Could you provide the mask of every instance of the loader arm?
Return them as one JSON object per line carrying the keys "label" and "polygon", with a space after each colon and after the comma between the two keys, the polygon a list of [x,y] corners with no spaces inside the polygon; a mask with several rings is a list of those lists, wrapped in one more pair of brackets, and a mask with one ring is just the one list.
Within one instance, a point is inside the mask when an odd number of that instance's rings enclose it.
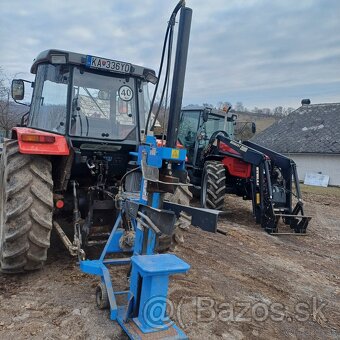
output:
{"label": "loader arm", "polygon": [[[258,166],[267,160],[269,158],[263,153],[245,145],[236,141],[221,135],[216,136],[217,142],[217,146],[219,153],[225,155],[240,159],[255,166]],[[236,154],[229,151],[232,151],[227,149],[230,148],[238,153]],[[224,147],[226,146],[229,148]]]}
{"label": "loader arm", "polygon": [[[309,223],[310,217],[304,215],[303,205],[295,161],[283,155],[252,142],[248,141],[241,143],[229,138],[228,134],[222,132],[216,134],[209,142],[208,149],[211,149],[213,144],[216,145],[215,149],[207,159],[214,156],[223,157],[222,161],[227,168],[230,174],[234,175],[226,160],[233,160],[237,159],[245,165],[251,166],[251,171],[242,178],[249,178],[251,187],[251,197],[253,205],[253,213],[256,217],[257,221],[269,232],[277,232],[277,224],[280,217],[298,233],[304,233]],[[293,194],[297,197],[298,201],[294,208],[292,202]],[[281,176],[281,184],[278,185],[276,173],[277,170]],[[296,190],[296,196],[293,192],[293,183]]]}

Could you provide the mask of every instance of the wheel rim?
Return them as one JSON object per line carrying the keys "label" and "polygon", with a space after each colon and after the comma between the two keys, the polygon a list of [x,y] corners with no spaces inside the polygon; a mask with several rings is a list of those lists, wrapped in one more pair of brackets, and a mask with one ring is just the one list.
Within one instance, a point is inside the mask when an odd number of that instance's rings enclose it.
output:
{"label": "wheel rim", "polygon": [[207,183],[206,178],[207,176],[206,171],[203,176],[203,180],[201,194],[201,205],[205,208],[207,208],[206,200],[207,194]]}

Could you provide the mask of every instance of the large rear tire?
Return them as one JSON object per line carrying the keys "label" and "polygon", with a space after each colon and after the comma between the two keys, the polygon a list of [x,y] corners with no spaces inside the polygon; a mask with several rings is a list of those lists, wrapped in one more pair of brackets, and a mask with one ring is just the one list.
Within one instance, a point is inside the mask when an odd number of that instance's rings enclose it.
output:
{"label": "large rear tire", "polygon": [[11,140],[5,142],[0,164],[0,263],[1,271],[7,273],[15,273],[28,271],[38,269],[42,267],[47,257],[47,251],[50,245],[50,237],[52,226],[53,202],[53,191],[52,170],[50,161],[44,157],[35,155],[28,155],[20,154],[17,141]]}
{"label": "large rear tire", "polygon": [[207,161],[204,166],[202,179],[201,192],[201,200],[200,198],[201,207],[219,210],[223,210],[224,203],[225,189],[225,175],[225,169],[223,164],[217,161]]}

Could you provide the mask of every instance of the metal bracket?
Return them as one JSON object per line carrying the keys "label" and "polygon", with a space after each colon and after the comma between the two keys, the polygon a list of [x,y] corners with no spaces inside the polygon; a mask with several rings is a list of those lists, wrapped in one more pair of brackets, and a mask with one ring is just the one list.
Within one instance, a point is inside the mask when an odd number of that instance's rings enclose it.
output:
{"label": "metal bracket", "polygon": [[159,169],[155,167],[147,165],[147,154],[144,150],[142,153],[142,155],[141,166],[143,178],[146,180],[154,182],[159,180]]}
{"label": "metal bracket", "polygon": [[203,230],[210,232],[217,233],[217,228],[218,218],[221,211],[217,210],[198,208],[189,206],[185,206],[178,204],[166,201],[164,201],[163,205],[164,209],[172,211],[179,217],[181,211],[183,211],[192,217],[191,225],[198,227]]}
{"label": "metal bracket", "polygon": [[[126,211],[130,217],[135,219],[140,217],[139,212],[147,216],[152,222],[160,231],[162,234],[171,235],[173,234],[175,227],[176,217],[175,212],[162,209],[158,209],[131,201],[127,200],[125,203]],[[152,228],[152,226],[149,227]]]}

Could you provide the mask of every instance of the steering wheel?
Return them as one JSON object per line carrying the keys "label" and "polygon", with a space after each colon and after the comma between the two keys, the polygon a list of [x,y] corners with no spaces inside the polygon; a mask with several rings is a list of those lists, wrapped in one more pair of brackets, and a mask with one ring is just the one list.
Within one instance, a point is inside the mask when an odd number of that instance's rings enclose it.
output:
{"label": "steering wheel", "polygon": [[230,138],[228,133],[226,131],[222,130],[218,130],[214,132],[211,136],[209,140],[208,145],[212,145],[216,139],[218,135],[222,135],[227,138]]}
{"label": "steering wheel", "polygon": [[218,135],[222,135],[226,137],[226,138],[230,138],[227,132],[223,130],[216,130],[211,136],[208,143],[204,149],[202,151],[201,156],[201,160],[203,160],[211,151],[212,146]]}

